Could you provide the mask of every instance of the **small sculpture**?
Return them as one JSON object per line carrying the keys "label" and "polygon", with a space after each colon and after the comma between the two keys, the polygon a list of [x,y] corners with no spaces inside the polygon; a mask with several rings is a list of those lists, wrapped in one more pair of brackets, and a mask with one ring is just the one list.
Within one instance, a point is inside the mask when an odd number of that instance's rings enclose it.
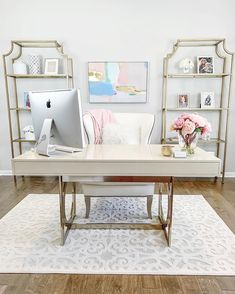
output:
{"label": "small sculpture", "polygon": [[34,129],[32,125],[28,125],[24,127],[23,130],[24,136],[26,140],[35,140],[35,138]]}
{"label": "small sculpture", "polygon": [[179,64],[179,68],[182,69],[183,69],[183,73],[189,73],[194,68],[194,64],[192,60],[188,58],[184,58],[186,59],[181,60]]}

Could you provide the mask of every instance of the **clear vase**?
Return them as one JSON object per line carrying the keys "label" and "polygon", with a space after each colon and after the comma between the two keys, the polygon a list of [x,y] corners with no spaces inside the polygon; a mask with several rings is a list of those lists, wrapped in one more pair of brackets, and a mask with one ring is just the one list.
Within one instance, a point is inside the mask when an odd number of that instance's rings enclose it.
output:
{"label": "clear vase", "polygon": [[179,147],[180,146],[182,150],[185,150],[187,155],[193,155],[195,153],[195,149],[197,146],[198,139],[199,137],[199,133],[195,132],[191,134],[183,135],[180,131],[178,134],[179,143]]}

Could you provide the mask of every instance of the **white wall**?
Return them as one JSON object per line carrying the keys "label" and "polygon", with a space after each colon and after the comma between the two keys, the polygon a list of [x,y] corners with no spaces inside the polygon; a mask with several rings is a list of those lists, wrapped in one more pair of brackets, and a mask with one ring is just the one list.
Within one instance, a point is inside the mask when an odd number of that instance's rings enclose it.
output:
{"label": "white wall", "polygon": [[[223,37],[227,39],[227,47],[235,53],[235,0],[229,0],[167,0],[163,1],[157,0],[72,0],[65,1],[59,0],[42,0],[38,1],[24,0],[17,1],[13,0],[0,0],[0,54],[7,52],[10,46],[10,39],[56,39],[64,43],[65,51],[73,57],[74,63],[75,85],[81,88],[84,108],[91,108],[95,105],[89,105],[87,95],[87,61],[106,60],[146,60],[150,62],[149,100],[148,104],[132,105],[108,105],[112,110],[126,112],[130,111],[151,112],[157,114],[157,129],[154,133],[154,142],[159,142],[160,136],[161,108],[162,66],[163,56],[172,49],[173,42],[179,38],[204,38]],[[10,151],[4,82],[3,78],[2,61],[0,63],[0,170],[10,170]],[[235,144],[235,132],[234,128],[235,120],[235,102],[233,97],[233,109],[231,115],[229,139],[227,172],[235,172],[235,160],[234,156]]]}

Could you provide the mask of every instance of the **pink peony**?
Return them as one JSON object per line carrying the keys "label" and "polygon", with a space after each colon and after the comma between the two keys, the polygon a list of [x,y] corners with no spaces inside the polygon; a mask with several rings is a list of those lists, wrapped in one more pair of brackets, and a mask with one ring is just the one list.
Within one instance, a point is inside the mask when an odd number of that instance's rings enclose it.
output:
{"label": "pink peony", "polygon": [[193,122],[188,119],[184,122],[184,124],[182,130],[182,135],[184,136],[190,134],[192,134],[195,130],[196,126],[194,122]]}
{"label": "pink peony", "polygon": [[211,124],[208,122],[207,121],[205,125],[202,129],[202,135],[206,135],[210,133],[212,131]]}
{"label": "pink peony", "polygon": [[181,114],[180,118],[184,120],[185,122],[186,119],[190,119],[191,114],[187,113],[182,113],[184,114]]}
{"label": "pink peony", "polygon": [[180,131],[183,136],[193,134],[195,131],[203,135],[206,135],[212,131],[210,123],[204,118],[196,114],[194,114],[184,113],[179,116],[179,118],[175,120],[171,127],[171,130]]}
{"label": "pink peony", "polygon": [[184,118],[183,120],[180,116],[174,123],[173,125],[173,129],[176,130],[181,130],[184,124]]}
{"label": "pink peony", "polygon": [[196,114],[191,114],[189,119],[193,122],[194,122],[197,128],[200,127],[204,127],[206,123],[206,120],[202,117]]}

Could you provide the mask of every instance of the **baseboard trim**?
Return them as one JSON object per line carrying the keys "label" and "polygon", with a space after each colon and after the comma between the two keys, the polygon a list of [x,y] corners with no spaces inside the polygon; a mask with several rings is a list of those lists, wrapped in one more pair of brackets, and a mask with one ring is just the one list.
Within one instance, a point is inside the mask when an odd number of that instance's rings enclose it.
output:
{"label": "baseboard trim", "polygon": [[225,177],[228,178],[234,178],[235,176],[235,172],[225,172]]}
{"label": "baseboard trim", "polygon": [[12,170],[0,170],[0,176],[12,176]]}

